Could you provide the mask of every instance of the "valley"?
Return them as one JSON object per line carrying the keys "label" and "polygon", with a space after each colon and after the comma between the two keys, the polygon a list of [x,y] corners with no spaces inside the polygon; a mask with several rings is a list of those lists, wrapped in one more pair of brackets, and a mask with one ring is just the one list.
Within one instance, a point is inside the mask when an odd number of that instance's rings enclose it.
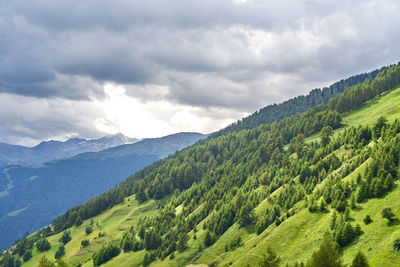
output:
{"label": "valley", "polygon": [[116,186],[125,178],[136,171],[205,137],[204,135],[195,133],[181,133],[160,138],[146,139],[133,144],[122,145],[98,152],[85,153],[66,159],[49,162],[34,166],[11,166],[3,169],[0,178],[5,184],[0,196],[0,247],[5,248],[18,238],[22,237],[27,232],[31,232],[50,223],[52,219],[74,206],[81,204],[94,197]]}

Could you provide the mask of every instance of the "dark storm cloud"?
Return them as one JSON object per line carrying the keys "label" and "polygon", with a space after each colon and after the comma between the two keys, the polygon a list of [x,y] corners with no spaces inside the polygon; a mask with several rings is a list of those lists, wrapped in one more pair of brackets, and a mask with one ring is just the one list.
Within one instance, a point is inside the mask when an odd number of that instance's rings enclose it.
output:
{"label": "dark storm cloud", "polygon": [[[303,73],[306,86],[308,77],[304,70],[308,66],[313,66],[311,77],[319,76],[332,80],[339,74],[359,71],[361,66],[371,67],[393,59],[393,46],[385,54],[382,48],[388,45],[388,37],[398,34],[392,20],[399,8],[397,2],[351,1],[207,1],[163,0],[142,2],[138,1],[44,1],[35,0],[5,2],[1,4],[1,40],[4,46],[0,51],[3,59],[0,64],[0,91],[40,97],[61,97],[73,99],[87,99],[91,96],[102,96],[101,82],[112,82],[129,85],[142,85],[151,84],[175,86],[168,95],[171,100],[193,105],[228,106],[245,106],[249,109],[260,104],[254,99],[248,99],[256,88],[250,88],[251,81],[264,79],[266,73],[289,73],[295,76]],[[224,92],[226,100],[215,97],[212,92]],[[79,84],[77,77],[83,77],[92,83]],[[61,76],[75,81],[74,86],[69,86]],[[188,81],[203,78],[202,85]],[[140,92],[132,91],[131,95],[141,97]],[[376,23],[371,21],[371,17],[379,19]],[[330,73],[327,77],[319,72]],[[383,41],[374,41],[377,36]],[[282,88],[268,88],[278,91]],[[307,91],[312,88],[300,88]]]}
{"label": "dark storm cloud", "polygon": [[342,0],[313,1],[271,0],[212,0],[197,1],[175,0],[133,1],[128,0],[106,1],[102,0],[72,1],[17,0],[13,1],[0,1],[0,92],[43,99],[74,100],[101,100],[104,96],[104,85],[110,83],[124,85],[127,94],[144,102],[151,100],[162,100],[176,105],[189,106],[207,110],[231,110],[233,115],[252,112],[268,104],[281,101],[345,77],[399,61],[400,46],[399,16],[400,4],[397,0],[382,1]]}

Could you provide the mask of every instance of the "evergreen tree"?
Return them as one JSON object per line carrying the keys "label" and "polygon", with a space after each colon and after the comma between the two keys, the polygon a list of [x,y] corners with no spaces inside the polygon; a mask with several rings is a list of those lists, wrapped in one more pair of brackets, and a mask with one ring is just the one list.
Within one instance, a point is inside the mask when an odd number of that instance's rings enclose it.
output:
{"label": "evergreen tree", "polygon": [[71,240],[70,232],[68,231],[69,230],[65,231],[59,240],[59,241],[65,245],[66,244]]}
{"label": "evergreen tree", "polygon": [[307,267],[342,267],[344,266],[340,258],[339,248],[337,244],[338,243],[336,243],[330,239],[328,234],[325,234],[325,236],[321,245],[319,249],[313,253],[307,265]]}
{"label": "evergreen tree", "polygon": [[93,264],[94,266],[98,266],[116,256],[119,255],[120,251],[120,249],[118,245],[117,245],[115,241],[113,241],[109,243],[102,246],[100,250],[96,251],[93,255]]}
{"label": "evergreen tree", "polygon": [[251,204],[248,202],[247,201],[243,207],[242,207],[240,211],[238,220],[240,224],[242,227],[247,225],[251,223],[254,219],[254,217]]}
{"label": "evergreen tree", "polygon": [[324,146],[328,145],[330,141],[330,139],[333,134],[333,130],[331,126],[326,126],[322,128],[320,133],[321,137],[321,144]]}
{"label": "evergreen tree", "polygon": [[142,265],[145,266],[147,266],[151,263],[150,258],[148,253],[146,253],[144,257]]}
{"label": "evergreen tree", "polygon": [[65,249],[64,245],[61,245],[57,250],[54,257],[56,258],[54,259],[59,259],[63,256],[65,255]]}
{"label": "evergreen tree", "polygon": [[357,208],[356,201],[354,195],[352,195],[350,199],[350,207],[353,211],[354,210]]}
{"label": "evergreen tree", "polygon": [[177,248],[179,252],[183,252],[187,247],[187,242],[189,238],[187,234],[181,234],[178,239],[178,241]]}
{"label": "evergreen tree", "polygon": [[384,181],[384,189],[387,193],[389,191],[393,188],[394,184],[394,180],[393,177],[391,173],[389,173],[386,177]]}
{"label": "evergreen tree", "polygon": [[38,240],[36,244],[37,249],[41,252],[49,250],[51,247],[51,246],[47,239],[43,238],[42,238]]}
{"label": "evergreen tree", "polygon": [[372,220],[370,216],[370,215],[367,214],[363,220],[364,224],[368,225],[369,224],[373,221]]}
{"label": "evergreen tree", "polygon": [[[142,182],[139,187],[137,194],[136,193],[136,198],[140,204],[141,203],[144,202],[146,199],[147,201],[147,196],[145,190],[145,188]],[[143,181],[139,181],[141,182]]]}
{"label": "evergreen tree", "polygon": [[31,250],[26,250],[23,256],[23,261],[25,262],[29,260],[32,256],[32,254]]}
{"label": "evergreen tree", "polygon": [[360,251],[359,251],[353,260],[351,267],[370,267],[366,258],[364,254]]}
{"label": "evergreen tree", "polygon": [[330,228],[332,231],[335,227],[337,219],[337,212],[334,210],[332,215],[330,224]]}
{"label": "evergreen tree", "polygon": [[88,235],[93,232],[92,227],[88,225],[85,229],[85,231],[86,235]]}
{"label": "evergreen tree", "polygon": [[267,249],[267,253],[263,255],[263,257],[260,264],[261,267],[278,267],[281,261],[280,257],[276,255],[276,254],[269,246]]}
{"label": "evergreen tree", "polygon": [[388,224],[389,224],[394,221],[395,214],[392,212],[391,208],[385,208],[383,209],[382,209],[381,213],[382,217],[388,220]]}
{"label": "evergreen tree", "polygon": [[399,238],[395,240],[394,241],[392,246],[394,251],[399,251],[400,249],[400,238]]}
{"label": "evergreen tree", "polygon": [[75,226],[80,226],[83,222],[80,216],[78,216],[75,221]]}
{"label": "evergreen tree", "polygon": [[209,230],[207,230],[207,232],[205,236],[204,243],[205,246],[207,247],[211,246],[214,242],[214,238],[211,234]]}
{"label": "evergreen tree", "polygon": [[372,131],[373,129],[373,136],[374,140],[377,140],[381,135],[382,128],[386,127],[387,121],[387,119],[385,117],[381,116],[374,125]]}
{"label": "evergreen tree", "polygon": [[81,242],[81,247],[87,247],[89,244],[89,240],[85,239],[84,238]]}

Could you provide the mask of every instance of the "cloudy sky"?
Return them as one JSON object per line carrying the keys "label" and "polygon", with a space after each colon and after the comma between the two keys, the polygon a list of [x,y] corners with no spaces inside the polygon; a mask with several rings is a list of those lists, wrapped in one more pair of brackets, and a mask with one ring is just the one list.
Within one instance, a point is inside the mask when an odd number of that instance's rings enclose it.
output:
{"label": "cloudy sky", "polygon": [[171,0],[134,1],[130,0],[51,0],[0,0],[0,141],[33,146],[41,140],[56,139],[62,140],[75,136],[89,138],[120,132],[132,137],[155,137],[181,131],[197,131],[205,133],[216,130],[271,103],[282,101],[349,76],[400,61],[400,2],[387,0],[328,0],[322,1],[286,0],[203,0],[199,1]]}

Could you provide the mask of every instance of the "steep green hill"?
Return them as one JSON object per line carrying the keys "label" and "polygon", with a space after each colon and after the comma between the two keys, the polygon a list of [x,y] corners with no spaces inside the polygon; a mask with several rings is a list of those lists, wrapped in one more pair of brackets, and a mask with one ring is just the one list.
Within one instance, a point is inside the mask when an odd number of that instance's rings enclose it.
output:
{"label": "steep green hill", "polygon": [[[387,219],[382,217],[382,208],[390,208],[395,217],[400,217],[398,177],[400,144],[400,112],[396,108],[396,97],[400,92],[400,67],[394,66],[378,74],[376,78],[347,89],[340,95],[304,113],[291,116],[276,123],[212,138],[186,149],[135,174],[116,188],[68,212],[54,220],[52,226],[26,238],[13,247],[11,253],[22,255],[31,250],[33,255],[23,266],[35,266],[44,255],[53,260],[60,243],[60,237],[68,230],[72,239],[65,246],[65,259],[71,264],[113,266],[186,266],[191,264],[201,266],[260,266],[261,262],[273,258],[271,253],[277,253],[283,265],[310,261],[313,252],[319,249],[326,234],[324,244],[336,243],[340,248],[340,258],[348,265],[361,249],[371,266],[396,266],[400,259],[400,253],[392,249],[394,241],[400,237],[399,220],[391,216],[390,210],[386,210]],[[35,246],[43,236],[52,244],[50,250],[40,253]],[[380,117],[370,118],[377,113],[388,114],[389,122]],[[318,134],[320,138],[305,142],[306,137]],[[330,255],[334,255],[337,248],[328,246]],[[363,223],[367,214],[373,222]],[[384,104],[389,98],[393,102]],[[327,266],[322,264],[310,266]]]}
{"label": "steep green hill", "polygon": [[352,76],[346,79],[343,79],[327,87],[314,89],[308,94],[298,96],[278,104],[269,105],[238,121],[216,132],[212,136],[216,137],[228,133],[245,129],[252,129],[262,124],[275,122],[285,118],[305,111],[316,106],[327,102],[335,96],[341,93],[348,88],[362,83],[368,79],[374,79],[380,72],[384,71],[389,67],[383,67],[381,68],[370,72]]}

